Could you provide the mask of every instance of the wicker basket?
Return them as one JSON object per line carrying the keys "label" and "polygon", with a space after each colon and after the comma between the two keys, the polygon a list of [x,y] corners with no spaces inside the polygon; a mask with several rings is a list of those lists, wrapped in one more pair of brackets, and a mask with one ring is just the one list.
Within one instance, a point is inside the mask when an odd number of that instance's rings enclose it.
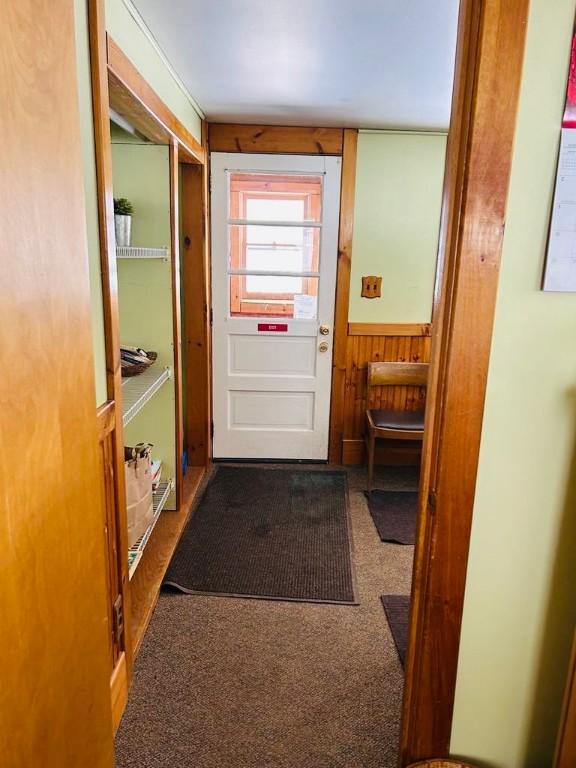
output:
{"label": "wicker basket", "polygon": [[147,370],[157,359],[157,353],[153,351],[147,351],[147,355],[149,359],[149,363],[141,363],[130,365],[123,365],[121,368],[121,373],[122,377],[132,377],[140,374]]}

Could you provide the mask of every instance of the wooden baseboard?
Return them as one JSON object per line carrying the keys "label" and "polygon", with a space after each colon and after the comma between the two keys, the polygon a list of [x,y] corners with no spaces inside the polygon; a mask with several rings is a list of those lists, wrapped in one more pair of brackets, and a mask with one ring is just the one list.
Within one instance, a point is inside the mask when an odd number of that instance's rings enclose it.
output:
{"label": "wooden baseboard", "polygon": [[[419,465],[420,461],[421,450],[419,446],[408,445],[400,447],[391,447],[381,442],[380,444],[377,443],[375,454],[375,464],[382,465],[398,466],[411,465]],[[363,439],[342,439],[342,465],[361,465],[366,462],[365,445]]]}
{"label": "wooden baseboard", "polygon": [[400,324],[382,323],[356,323],[352,322],[348,324],[348,336],[409,336],[414,337],[423,336],[427,337],[431,336],[431,323],[425,323]]}
{"label": "wooden baseboard", "polygon": [[114,733],[116,733],[126,706],[128,693],[128,685],[126,655],[122,652],[112,674],[110,683],[111,693],[111,704],[113,728]]}

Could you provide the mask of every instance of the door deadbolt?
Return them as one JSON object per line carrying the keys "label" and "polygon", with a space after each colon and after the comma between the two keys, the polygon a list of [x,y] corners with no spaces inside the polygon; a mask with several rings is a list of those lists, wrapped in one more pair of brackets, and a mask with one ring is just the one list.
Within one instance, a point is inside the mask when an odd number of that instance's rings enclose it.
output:
{"label": "door deadbolt", "polygon": [[329,327],[326,325],[322,325],[319,327],[319,331],[321,335],[328,335],[330,331]]}
{"label": "door deadbolt", "polygon": [[321,353],[324,353],[328,351],[328,348],[329,346],[327,342],[321,342],[318,348]]}

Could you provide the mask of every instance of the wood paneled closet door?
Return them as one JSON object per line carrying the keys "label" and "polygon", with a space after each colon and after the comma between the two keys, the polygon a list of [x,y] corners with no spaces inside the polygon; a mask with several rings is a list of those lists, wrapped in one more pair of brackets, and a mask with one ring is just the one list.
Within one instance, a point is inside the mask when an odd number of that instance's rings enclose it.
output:
{"label": "wood paneled closet door", "polygon": [[3,4],[0,31],[0,252],[0,641],[0,762],[4,768],[79,768],[107,768],[113,764],[103,523],[95,408],[88,270],[75,63],[73,0],[11,0]]}

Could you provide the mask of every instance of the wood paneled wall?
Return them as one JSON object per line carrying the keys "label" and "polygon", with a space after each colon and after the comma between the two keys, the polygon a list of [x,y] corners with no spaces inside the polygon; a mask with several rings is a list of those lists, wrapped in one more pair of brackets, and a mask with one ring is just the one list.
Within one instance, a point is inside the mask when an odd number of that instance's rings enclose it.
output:
{"label": "wood paneled wall", "polygon": [[[358,464],[364,461],[364,429],[366,408],[392,408],[396,410],[423,410],[425,406],[425,388],[399,386],[389,387],[373,387],[367,400],[366,371],[368,362],[388,361],[407,362],[428,362],[430,357],[430,326],[417,324],[397,326],[376,324],[349,325],[347,338],[342,459],[344,464]],[[411,463],[418,460],[418,453],[413,451],[408,453],[387,450],[380,456],[383,461]]]}

